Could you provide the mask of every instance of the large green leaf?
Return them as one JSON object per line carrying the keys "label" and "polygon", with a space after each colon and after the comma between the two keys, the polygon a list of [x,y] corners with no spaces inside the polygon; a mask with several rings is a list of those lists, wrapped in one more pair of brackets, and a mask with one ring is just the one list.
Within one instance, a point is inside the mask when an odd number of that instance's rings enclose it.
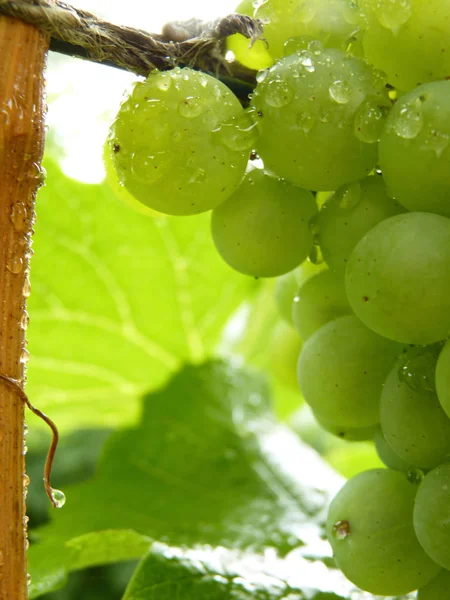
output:
{"label": "large green leaf", "polygon": [[[65,490],[68,500],[63,510],[55,513],[53,523],[37,531],[40,543],[31,547],[32,598],[62,582],[65,570],[135,557],[154,540],[158,542],[142,565],[133,585],[141,589],[156,553],[162,565],[169,554],[182,547],[203,552],[201,561],[210,564],[222,549],[233,563],[261,565],[265,574],[275,569],[285,581],[298,581],[298,565],[313,575],[306,585],[319,591],[340,591],[349,589],[338,572],[328,568],[329,546],[323,539],[322,524],[328,500],[341,481],[312,449],[302,444],[288,428],[277,423],[272,416],[268,390],[261,376],[234,368],[224,363],[213,362],[198,366],[186,366],[160,391],[147,395],[144,401],[142,418],[138,426],[117,432],[108,441],[96,475],[92,480]],[[171,579],[174,559],[170,559],[165,577]],[[181,570],[191,557],[176,559]],[[193,598],[179,594],[180,600]],[[156,598],[174,598],[170,594]]]}
{"label": "large green leaf", "polygon": [[136,416],[137,400],[145,391],[161,386],[183,361],[200,362],[212,354],[231,315],[258,283],[234,272],[221,260],[213,246],[209,230],[209,214],[186,218],[154,218],[141,214],[116,197],[106,185],[86,185],[67,178],[51,163],[47,163],[49,185],[39,192],[37,203],[37,219],[31,280],[32,292],[29,302],[30,325],[28,332],[30,355],[27,392],[35,403],[54,417],[61,429],[97,424],[115,425]]}

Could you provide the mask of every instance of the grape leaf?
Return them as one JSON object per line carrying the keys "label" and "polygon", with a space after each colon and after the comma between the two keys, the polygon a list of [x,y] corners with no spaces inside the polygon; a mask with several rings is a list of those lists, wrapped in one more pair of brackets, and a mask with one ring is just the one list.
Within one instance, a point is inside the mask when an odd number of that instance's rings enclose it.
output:
{"label": "grape leaf", "polygon": [[[322,523],[330,495],[342,482],[314,451],[300,442],[296,435],[275,420],[271,412],[270,397],[264,378],[254,373],[238,369],[223,362],[210,362],[199,366],[187,365],[163,388],[144,397],[142,419],[137,426],[119,431],[109,438],[96,475],[91,480],[65,489],[68,500],[63,510],[54,513],[52,524],[36,530],[40,543],[32,545],[29,555],[32,578],[31,598],[62,584],[64,571],[91,565],[144,556],[143,548],[151,549],[133,583],[138,591],[145,583],[147,567],[159,554],[161,566],[170,554],[166,577],[171,581],[174,561],[180,569],[195,559],[195,552],[202,552],[201,563],[208,564],[223,550],[233,565],[256,564],[283,582],[284,591],[291,580],[310,590],[343,593],[351,588],[337,570],[328,567],[331,550],[323,538]],[[299,564],[312,579],[299,579]],[[232,575],[226,570],[215,573],[225,578]],[[233,580],[246,577],[243,571],[233,576]],[[272,594],[267,588],[267,598],[282,598]],[[194,552],[186,558],[178,553]],[[180,600],[193,597],[179,595]],[[221,594],[218,598],[234,597]]]}
{"label": "grape leaf", "polygon": [[214,249],[209,230],[209,214],[182,219],[175,217],[155,218],[141,214],[114,195],[107,185],[86,185],[65,177],[52,162],[46,163],[50,185],[40,190],[37,201],[37,221],[31,272],[32,293],[29,302],[30,324],[27,334],[31,356],[29,365],[27,393],[39,407],[52,415],[62,430],[88,425],[113,426],[136,417],[139,396],[163,384],[185,361],[199,363],[210,356],[220,340],[224,326],[234,311],[259,284],[250,278],[235,273],[225,264]]}

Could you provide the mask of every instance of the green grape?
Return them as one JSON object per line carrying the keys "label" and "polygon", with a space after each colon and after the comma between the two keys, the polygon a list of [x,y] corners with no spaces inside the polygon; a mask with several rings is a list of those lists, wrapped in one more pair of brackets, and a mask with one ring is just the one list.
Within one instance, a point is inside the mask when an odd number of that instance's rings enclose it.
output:
{"label": "green grape", "polygon": [[343,0],[268,0],[264,2],[259,2],[254,13],[255,17],[261,19],[264,23],[264,36],[267,41],[270,55],[275,58],[282,58],[289,50],[289,39],[300,37],[318,40],[327,47],[345,50],[349,40],[355,30],[354,17],[350,2]]}
{"label": "green grape", "polygon": [[380,427],[378,427],[375,434],[374,438],[376,450],[379,457],[386,467],[406,473],[410,472],[415,469],[410,463],[406,462],[397,455],[386,440]]}
{"label": "green grape", "polygon": [[299,392],[296,374],[296,367],[299,355],[302,348],[302,341],[297,332],[283,322],[280,322],[273,332],[268,350],[270,369],[277,378],[280,383]]}
{"label": "green grape", "polygon": [[435,378],[436,391],[441,405],[447,416],[450,417],[450,341],[447,341],[442,350],[439,356],[436,367]]}
{"label": "green grape", "polygon": [[406,211],[394,200],[388,196],[383,179],[379,176],[370,176],[360,181],[342,186],[328,199],[322,207],[315,222],[317,238],[325,260],[331,269],[338,271],[344,271],[350,255],[357,243],[370,229],[383,220]]}
{"label": "green grape", "polygon": [[308,279],[298,290],[291,304],[291,312],[294,325],[305,342],[316,330],[328,322],[339,317],[352,314],[346,295],[343,277],[331,271],[326,270]]}
{"label": "green grape", "polygon": [[369,327],[381,335],[400,342],[420,345],[430,344],[446,338],[450,329],[450,219],[433,214],[414,212],[391,217],[378,224],[361,239],[350,256],[346,271],[346,288],[349,302],[357,316]]}
{"label": "green grape", "polygon": [[254,144],[256,131],[249,116],[231,91],[214,77],[188,69],[175,68],[169,72],[152,72],[145,81],[137,83],[128,98],[124,101],[112,126],[109,139],[111,156],[121,184],[139,201],[153,209],[167,214],[186,215],[207,211],[219,205],[236,189],[243,177],[247,164],[248,155]]}
{"label": "green grape", "polygon": [[426,585],[418,590],[417,600],[447,600],[450,596],[450,571],[446,570],[442,570],[439,574]]}
{"label": "green grape", "polygon": [[320,418],[339,427],[361,428],[370,426],[379,422],[379,408],[382,385],[401,349],[400,345],[381,337],[367,328],[355,316],[345,316],[328,323],[313,334],[305,343],[299,359],[298,368],[299,384],[306,401]]}
{"label": "green grape", "polygon": [[402,460],[422,469],[435,467],[443,461],[450,449],[450,420],[443,411],[434,390],[434,372],[437,358],[433,347],[414,348],[404,354],[389,374],[384,385],[381,397],[380,422],[384,437],[393,450]]}
{"label": "green grape", "polygon": [[309,226],[310,218],[318,212],[313,195],[309,192],[296,187],[259,169],[253,169],[247,173],[240,187],[227,201],[213,211],[211,222],[213,240],[219,253],[226,262],[237,271],[257,277],[268,277],[279,276],[292,270],[306,258],[312,246],[312,236]]}
{"label": "green grape", "polygon": [[409,210],[431,212],[450,217],[450,81],[440,81],[421,86],[400,98],[389,115],[379,143],[379,161],[389,192]]}
{"label": "green grape", "polygon": [[277,279],[274,294],[275,300],[279,313],[285,321],[291,325],[293,324],[292,309],[293,301],[298,289],[297,276],[296,271],[294,270],[281,276]]}
{"label": "green grape", "polygon": [[450,570],[450,464],[442,464],[428,473],[421,482],[416,498],[414,510],[414,527],[419,541],[426,552],[437,564]]}
{"label": "green grape", "polygon": [[439,566],[430,559],[418,542],[413,526],[413,509],[417,486],[409,482],[403,473],[386,469],[373,469],[357,475],[347,482],[335,497],[330,505],[326,527],[328,538],[332,547],[335,560],[338,566],[349,580],[362,589],[376,595],[393,596],[405,594],[425,585],[439,572]]}
{"label": "green grape", "polygon": [[449,36],[450,4],[442,0],[359,0],[366,21],[364,25],[363,46],[366,59],[387,74],[389,83],[403,91],[407,91],[423,83],[447,77],[450,72],[450,40]]}
{"label": "green grape", "polygon": [[250,104],[258,117],[260,136],[256,143],[256,148],[267,168],[295,184],[310,190],[334,190],[339,186],[362,178],[374,168],[377,160],[377,143],[390,101],[383,83],[369,65],[361,59],[352,57],[338,50],[329,49],[322,51],[305,50],[284,58],[268,70],[260,72],[257,77],[258,82]]}
{"label": "green grape", "polygon": [[377,424],[364,427],[356,427],[340,426],[330,421],[323,418],[315,411],[313,414],[319,425],[329,433],[343,440],[351,442],[371,440],[373,439],[378,426]]}

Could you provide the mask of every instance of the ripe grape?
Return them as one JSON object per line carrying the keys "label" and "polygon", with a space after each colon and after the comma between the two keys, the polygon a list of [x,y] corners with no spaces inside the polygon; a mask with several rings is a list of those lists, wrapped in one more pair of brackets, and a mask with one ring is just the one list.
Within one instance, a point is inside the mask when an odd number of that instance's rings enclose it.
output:
{"label": "ripe grape", "polygon": [[315,418],[321,427],[335,436],[347,441],[364,441],[373,439],[378,427],[377,424],[365,427],[344,427],[322,418],[318,413],[313,413]]}
{"label": "ripe grape", "polygon": [[193,70],[176,68],[167,72],[152,72],[145,81],[137,83],[129,96],[123,103],[111,128],[109,141],[111,156],[121,183],[136,199],[153,209],[167,214],[186,215],[207,211],[219,205],[237,188],[244,174],[249,153],[255,140],[255,129],[250,118],[241,106],[235,95],[223,84],[213,77]]}
{"label": "ripe grape", "polygon": [[442,350],[439,356],[436,367],[435,378],[436,391],[441,405],[448,417],[450,417],[450,343],[448,340]]}
{"label": "ripe grape", "polygon": [[268,0],[257,5],[254,15],[265,23],[264,36],[268,43],[268,51],[273,58],[281,58],[289,52],[289,43],[291,39],[300,37],[312,40],[319,40],[325,47],[345,49],[349,39],[356,28],[352,20],[353,15],[347,0],[310,0],[306,2],[302,0]]}
{"label": "ripe grape", "polygon": [[317,330],[329,321],[352,313],[346,294],[343,277],[331,271],[326,270],[308,279],[298,290],[291,304],[291,312],[294,325],[300,334],[301,338],[305,341]]}
{"label": "ripe grape", "polygon": [[409,210],[431,212],[450,217],[450,81],[440,81],[421,86],[400,98],[388,116],[379,144],[379,160],[387,186],[391,194]]}
{"label": "ripe grape", "polygon": [[420,543],[429,556],[442,567],[450,570],[450,464],[442,464],[431,471],[425,476],[419,487],[414,508],[414,527]]}
{"label": "ripe grape", "polygon": [[390,102],[383,82],[379,81],[371,67],[361,59],[352,57],[337,49],[300,51],[281,60],[269,69],[260,73],[252,100],[252,106],[259,118],[260,137],[255,146],[266,167],[295,184],[310,190],[334,190],[340,185],[360,179],[366,175],[374,168],[377,158],[377,142]]}
{"label": "ripe grape", "polygon": [[403,91],[407,91],[421,84],[446,77],[450,72],[450,42],[449,38],[450,6],[448,2],[441,0],[360,0],[359,4],[363,10],[365,23],[361,26],[364,30],[363,39],[364,56],[373,65],[387,73],[389,83]]}
{"label": "ripe grape", "polygon": [[294,270],[279,277],[276,283],[274,294],[275,301],[280,315],[285,321],[291,325],[293,324],[292,309],[293,301],[299,286],[297,280],[296,270]]}
{"label": "ripe grape", "polygon": [[439,574],[426,585],[418,591],[417,600],[445,600],[450,597],[450,571],[446,570],[442,570]]}
{"label": "ripe grape", "polygon": [[434,347],[413,348],[405,353],[389,374],[384,384],[381,397],[380,424],[387,442],[401,459],[418,468],[433,468],[443,461],[450,449],[450,420],[440,406],[434,387],[434,374],[437,357]]}
{"label": "ripe grape", "polygon": [[405,212],[404,208],[388,195],[383,179],[379,176],[369,176],[363,180],[342,186],[324,203],[315,222],[317,238],[325,260],[332,269],[342,272],[344,271],[350,255],[357,243],[370,229],[383,220],[391,216]]}
{"label": "ripe grape", "polygon": [[412,516],[417,486],[409,482],[403,473],[387,469],[373,469],[357,475],[348,481],[333,500],[330,506],[326,527],[328,536],[337,565],[353,583],[364,590],[377,595],[403,595],[426,584],[439,572],[439,566],[430,559],[420,545],[414,532]]}
{"label": "ripe grape", "polygon": [[253,169],[247,173],[240,187],[227,201],[213,211],[211,222],[213,240],[219,253],[225,261],[237,271],[257,277],[273,277],[289,272],[301,263],[307,256],[312,246],[312,236],[309,226],[310,218],[317,213],[317,207],[313,196],[310,192],[296,187],[259,169]]}
{"label": "ripe grape", "polygon": [[396,357],[401,350],[401,346],[374,333],[353,316],[345,316],[328,323],[315,332],[305,343],[299,358],[298,369],[299,384],[306,401],[321,420],[346,428],[358,428],[371,426],[379,422],[379,410],[382,385],[393,364]]}
{"label": "ripe grape", "polygon": [[414,468],[410,463],[406,462],[397,455],[387,441],[382,431],[381,427],[377,427],[374,437],[374,440],[377,453],[383,463],[389,468],[407,473],[413,470]]}
{"label": "ripe grape", "polygon": [[369,327],[381,335],[400,342],[415,344],[429,344],[446,338],[450,329],[450,219],[435,214],[414,212],[391,217],[383,221],[370,230],[356,246],[349,259],[346,271],[346,290],[351,307],[359,318]]}

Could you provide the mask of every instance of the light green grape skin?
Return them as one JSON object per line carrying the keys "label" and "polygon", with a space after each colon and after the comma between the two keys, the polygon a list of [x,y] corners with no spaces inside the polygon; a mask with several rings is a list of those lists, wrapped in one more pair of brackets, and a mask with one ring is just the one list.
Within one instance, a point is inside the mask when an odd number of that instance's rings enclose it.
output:
{"label": "light green grape skin", "polygon": [[250,118],[232,92],[214,77],[188,69],[176,68],[170,71],[151,73],[145,81],[137,83],[129,96],[123,103],[111,128],[109,139],[111,157],[121,183],[136,199],[153,209],[167,214],[186,215],[207,211],[219,205],[237,188],[245,172],[248,156],[255,139],[256,131]]}
{"label": "light green grape skin", "polygon": [[379,410],[382,385],[402,347],[398,344],[379,336],[367,328],[355,316],[346,316],[329,322],[313,334],[305,343],[299,358],[298,369],[299,384],[306,401],[321,420],[345,428],[359,428],[374,425],[379,422]]}
{"label": "light green grape skin", "polygon": [[344,185],[335,192],[324,204],[319,212],[315,225],[317,232],[317,238],[325,260],[331,269],[342,273],[345,269],[350,255],[357,243],[370,229],[383,220],[391,216],[405,212],[405,209],[388,195],[383,178],[377,175],[368,177],[359,182]]}
{"label": "light green grape skin", "polygon": [[[450,420],[442,410],[435,392],[424,388],[420,389],[402,375],[401,362],[395,365],[385,381],[381,397],[380,416],[380,423],[385,439],[395,452],[402,460],[422,469],[435,467],[444,460],[450,449]],[[433,367],[436,363],[436,358],[433,358]],[[425,353],[429,350],[423,349]]]}
{"label": "light green grape skin", "polygon": [[253,169],[247,173],[239,189],[224,203],[213,211],[211,222],[212,236],[218,252],[231,267],[240,272],[257,277],[272,277],[281,275],[290,271],[300,264],[307,256],[312,246],[312,236],[309,226],[309,221],[318,211],[313,195],[282,180],[272,176],[259,169]]}
{"label": "light green grape skin", "polygon": [[343,0],[269,0],[259,3],[253,16],[260,19],[265,23],[264,30],[264,36],[267,41],[270,55],[275,58],[281,58],[285,53],[286,41],[291,38],[304,37],[314,40],[319,40],[324,46],[332,48],[346,49],[348,41],[355,29],[355,25],[352,21],[353,15],[350,2]]}
{"label": "light green grape skin", "polygon": [[329,433],[343,440],[350,442],[354,442],[372,440],[379,425],[377,424],[366,427],[343,427],[336,424],[323,418],[316,412],[313,414],[319,425]]}
{"label": "light green grape skin", "polygon": [[406,476],[400,472],[386,469],[373,469],[357,475],[346,483],[331,503],[326,526],[327,533],[337,565],[349,580],[362,589],[376,595],[393,596],[405,594],[425,585],[439,572],[440,567],[430,559],[420,545],[414,532],[412,516],[417,486],[408,482]]}
{"label": "light green grape skin", "polygon": [[280,383],[298,392],[299,391],[296,373],[296,367],[299,355],[303,345],[300,337],[296,331],[281,321],[274,331],[270,341],[270,345],[268,350],[269,356],[270,368]]}
{"label": "light green grape skin", "polygon": [[450,72],[450,6],[448,2],[441,0],[360,0],[360,5],[367,19],[364,27],[363,45],[365,56],[370,63],[387,73],[389,83],[403,91],[407,91],[419,85],[433,80],[444,79]]}
{"label": "light green grape skin", "polygon": [[450,217],[450,81],[440,81],[421,86],[400,98],[389,115],[379,143],[379,162],[388,188],[391,194],[409,210],[435,213]]}
{"label": "light green grape skin", "polygon": [[261,156],[266,167],[287,180],[306,189],[318,191],[334,190],[341,185],[361,179],[373,169],[377,160],[377,144],[390,102],[383,82],[378,79],[374,71],[365,61],[350,56],[338,50],[329,49],[321,51],[305,50],[284,58],[268,70],[260,73],[257,77],[258,83],[250,103],[257,116],[260,136],[256,143],[256,149]]}
{"label": "light green grape skin", "polygon": [[324,455],[324,459],[339,473],[345,477],[350,478],[369,469],[383,468],[383,465],[377,454],[373,444],[365,442],[357,442],[342,446],[334,447]]}
{"label": "light green grape skin", "polygon": [[446,570],[442,570],[438,575],[425,586],[418,590],[417,600],[447,600],[450,596],[450,571]]}
{"label": "light green grape skin", "polygon": [[386,467],[406,473],[410,471],[415,467],[399,457],[391,447],[386,440],[380,427],[378,427],[374,436],[374,440],[377,453],[380,459]]}
{"label": "light green grape skin", "polygon": [[308,279],[298,290],[291,305],[293,323],[304,342],[316,331],[328,322],[339,317],[352,314],[352,310],[347,299],[343,277],[331,271],[326,270]]}
{"label": "light green grape skin", "polygon": [[414,527],[420,543],[429,556],[442,567],[450,570],[450,464],[442,464],[428,473],[420,484],[415,503],[414,512]]}
{"label": "light green grape skin", "polygon": [[277,278],[274,294],[275,301],[280,315],[285,321],[293,326],[292,307],[293,301],[298,289],[296,270],[290,272]]}
{"label": "light green grape skin", "polygon": [[442,350],[437,361],[435,377],[436,392],[440,403],[447,416],[450,418],[450,342],[447,341]]}
{"label": "light green grape skin", "polygon": [[414,212],[388,218],[377,225],[360,240],[350,256],[346,271],[346,288],[349,302],[357,316],[372,330],[390,339],[410,344],[425,345],[445,339],[450,329],[450,219],[435,214]]}

